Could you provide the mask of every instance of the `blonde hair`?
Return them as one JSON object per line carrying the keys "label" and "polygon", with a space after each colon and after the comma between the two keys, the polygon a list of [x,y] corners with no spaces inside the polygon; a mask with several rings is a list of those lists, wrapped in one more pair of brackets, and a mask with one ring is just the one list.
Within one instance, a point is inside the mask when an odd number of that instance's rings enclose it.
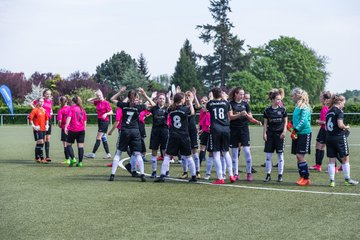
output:
{"label": "blonde hair", "polygon": [[330,109],[336,104],[338,104],[346,100],[344,96],[342,95],[333,94],[330,99],[329,109]]}
{"label": "blonde hair", "polygon": [[296,105],[298,108],[303,109],[307,107],[310,109],[309,98],[308,93],[304,90],[300,88],[294,88],[292,91],[292,95],[296,95],[297,100]]}

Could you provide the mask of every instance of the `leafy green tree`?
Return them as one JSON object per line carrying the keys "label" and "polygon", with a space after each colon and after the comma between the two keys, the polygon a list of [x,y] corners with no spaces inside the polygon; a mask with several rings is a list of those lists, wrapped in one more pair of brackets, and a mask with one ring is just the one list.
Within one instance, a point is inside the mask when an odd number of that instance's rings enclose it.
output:
{"label": "leafy green tree", "polygon": [[230,5],[229,4],[230,0],[211,0],[209,9],[214,20],[214,25],[209,24],[199,25],[196,27],[202,31],[199,37],[203,42],[208,44],[212,42],[214,46],[214,52],[212,55],[202,56],[207,64],[204,69],[205,80],[208,86],[225,86],[226,82],[229,78],[229,73],[243,70],[246,65],[246,59],[242,53],[244,41],[243,40],[239,40],[237,36],[232,34],[231,30],[234,26],[230,21],[228,15],[231,11]]}
{"label": "leafy green tree", "polygon": [[188,90],[195,86],[198,92],[202,93],[203,89],[203,86],[200,79],[201,76],[200,69],[196,63],[196,54],[192,50],[191,45],[187,39],[180,51],[180,56],[175,68],[175,71],[172,77],[172,84],[179,86],[184,90]]}
{"label": "leafy green tree", "polygon": [[250,93],[251,95],[251,101],[256,104],[257,103],[263,103],[267,98],[268,93],[272,88],[272,86],[270,82],[265,80],[266,81],[259,80],[256,76],[251,73],[247,71],[240,71],[242,72],[238,72],[231,74],[231,78],[228,82],[228,87],[242,87],[245,91]]}
{"label": "leafy green tree", "polygon": [[96,68],[96,73],[94,76],[95,81],[101,84],[105,84],[114,89],[117,90],[119,89],[119,86],[125,86],[130,89],[134,88],[147,86],[147,82],[145,76],[138,71],[136,61],[128,54],[124,51],[119,52],[121,53],[116,53],[109,59]]}
{"label": "leafy green tree", "polygon": [[327,59],[323,56],[319,56],[314,50],[310,48],[304,43],[292,37],[286,37],[282,36],[278,39],[272,40],[264,46],[265,56],[277,62],[278,70],[284,74],[286,78],[286,82],[289,84],[290,88],[300,87],[306,90],[309,94],[311,100],[317,100],[320,93],[324,89],[329,74],[326,70]]}
{"label": "leafy green tree", "polygon": [[144,75],[146,79],[149,79],[150,77],[149,70],[148,70],[146,58],[144,57],[142,53],[141,53],[138,59],[137,60],[137,66],[139,71]]}

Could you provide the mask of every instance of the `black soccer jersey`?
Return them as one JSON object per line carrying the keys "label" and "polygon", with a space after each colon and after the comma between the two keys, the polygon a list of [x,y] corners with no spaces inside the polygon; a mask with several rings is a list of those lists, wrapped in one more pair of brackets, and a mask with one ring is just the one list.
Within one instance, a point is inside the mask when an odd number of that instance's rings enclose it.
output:
{"label": "black soccer jersey", "polygon": [[140,105],[135,104],[137,105],[130,106],[130,103],[118,102],[117,105],[117,107],[121,108],[123,113],[122,122],[122,129],[126,128],[127,129],[139,129],[139,125],[138,123],[139,117],[139,113],[147,108],[146,107],[146,106],[142,104]]}
{"label": "black soccer jersey", "polygon": [[327,136],[340,136],[345,135],[345,131],[344,130],[339,128],[337,121],[341,119],[344,119],[344,112],[340,109],[336,107],[334,107],[330,109],[326,115],[326,124]]}
{"label": "black soccer jersey", "polygon": [[171,122],[170,131],[174,131],[175,132],[188,134],[188,118],[191,113],[190,108],[187,106],[178,106],[175,110],[169,111],[170,118]]}
{"label": "black soccer jersey", "polygon": [[[196,116],[195,114],[190,116],[189,117],[188,119],[189,123],[189,129],[196,129]],[[194,106],[193,104],[194,110],[196,112],[195,104]]]}
{"label": "black soccer jersey", "polygon": [[230,109],[230,106],[228,102],[224,100],[210,100],[206,105],[206,107],[210,114],[211,120],[210,119],[211,125],[211,129],[215,129],[220,130],[226,128],[228,128],[230,124],[229,121],[228,113]]}
{"label": "black soccer jersey", "polygon": [[[235,101],[230,101],[231,110],[232,110],[234,114],[237,113],[244,111],[245,111],[248,113],[252,112],[248,103],[243,101],[239,102],[239,103]],[[249,121],[248,120],[246,117],[247,116],[241,116],[241,117],[230,121],[230,126],[233,127],[243,127],[248,126]]]}
{"label": "black soccer jersey", "polygon": [[275,109],[271,106],[270,106],[266,108],[264,112],[264,119],[267,119],[268,123],[268,125],[267,130],[273,132],[277,132],[279,133],[283,131],[285,122],[284,119],[285,118],[287,117],[287,113],[285,108],[283,107],[279,107]]}
{"label": "black soccer jersey", "polygon": [[163,107],[161,108],[157,105],[151,109],[150,112],[152,113],[153,119],[153,127],[167,127],[167,123],[168,109],[167,107]]}

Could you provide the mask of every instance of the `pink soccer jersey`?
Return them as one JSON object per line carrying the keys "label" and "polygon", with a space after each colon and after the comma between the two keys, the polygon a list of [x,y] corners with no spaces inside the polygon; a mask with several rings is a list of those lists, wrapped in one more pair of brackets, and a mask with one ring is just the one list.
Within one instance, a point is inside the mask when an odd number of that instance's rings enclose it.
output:
{"label": "pink soccer jersey", "polygon": [[[321,110],[320,115],[320,120],[325,122],[326,120],[326,115],[329,110],[327,105],[326,107],[325,105],[324,105]],[[324,129],[325,129],[325,124],[321,124],[320,127]]]}
{"label": "pink soccer jersey", "polygon": [[117,126],[118,129],[121,129],[122,122],[123,112],[122,114],[122,109],[118,107],[116,110],[116,121],[119,121],[119,124]]}
{"label": "pink soccer jersey", "polygon": [[140,112],[139,117],[139,121],[144,124],[145,124],[145,120],[146,116],[147,115],[151,114],[151,112],[147,110],[144,110]]}
{"label": "pink soccer jersey", "polygon": [[204,131],[205,132],[210,132],[210,113],[207,111],[203,109],[200,110],[199,121],[199,125],[200,129]]}
{"label": "pink soccer jersey", "polygon": [[108,116],[104,119],[102,115],[110,111],[111,111],[111,106],[109,102],[105,100],[99,101],[101,100],[97,100],[93,102],[96,107],[96,111],[98,116],[98,119],[105,120],[105,121],[109,121],[109,117]]}
{"label": "pink soccer jersey", "polygon": [[64,129],[66,122],[67,117],[68,117],[70,106],[66,106],[68,105],[65,106],[60,109],[59,110],[57,116],[57,120],[62,122],[60,127],[62,129]]}
{"label": "pink soccer jersey", "polygon": [[[51,120],[52,106],[52,100],[50,99],[44,99],[44,101],[43,108],[44,108],[49,119],[50,120]],[[36,100],[32,102],[34,103],[32,104],[36,105],[38,101]]]}
{"label": "pink soccer jersey", "polygon": [[76,105],[72,105],[74,106],[71,106],[68,113],[68,117],[71,117],[71,120],[68,127],[68,130],[73,132],[77,132],[84,131],[85,129],[85,123],[87,120],[87,116],[85,110]]}

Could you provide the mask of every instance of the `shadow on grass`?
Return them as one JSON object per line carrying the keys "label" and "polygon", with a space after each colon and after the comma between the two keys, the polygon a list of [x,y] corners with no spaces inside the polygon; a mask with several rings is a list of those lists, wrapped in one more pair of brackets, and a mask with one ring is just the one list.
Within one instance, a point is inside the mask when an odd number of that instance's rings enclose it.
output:
{"label": "shadow on grass", "polygon": [[5,160],[0,160],[0,164],[32,164],[36,165],[37,163],[33,160],[18,160],[14,159],[14,160],[7,159]]}

